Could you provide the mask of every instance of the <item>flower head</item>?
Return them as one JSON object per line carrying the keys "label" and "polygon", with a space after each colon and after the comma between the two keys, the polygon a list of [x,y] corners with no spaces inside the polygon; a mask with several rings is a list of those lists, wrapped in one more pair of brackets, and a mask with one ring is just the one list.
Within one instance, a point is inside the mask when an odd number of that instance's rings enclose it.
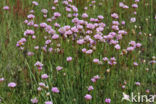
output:
{"label": "flower head", "polygon": [[59,93],[60,92],[58,88],[56,87],[52,87],[52,89],[51,89],[53,93]]}
{"label": "flower head", "polygon": [[92,98],[93,97],[89,94],[87,94],[83,97],[87,100],[91,100]]}
{"label": "flower head", "polygon": [[12,82],[11,81],[8,85],[8,87],[12,88],[16,87],[16,83]]}

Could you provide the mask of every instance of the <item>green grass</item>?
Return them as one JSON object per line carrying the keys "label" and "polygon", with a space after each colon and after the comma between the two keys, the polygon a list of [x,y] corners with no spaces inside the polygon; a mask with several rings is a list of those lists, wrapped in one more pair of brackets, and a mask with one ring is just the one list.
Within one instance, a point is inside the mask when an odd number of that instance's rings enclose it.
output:
{"label": "green grass", "polygon": [[[142,0],[138,3],[139,7],[136,10],[138,15],[133,14],[134,9],[130,6],[135,2],[131,0],[125,0],[125,4],[129,6],[129,9],[121,9],[118,5],[121,0],[97,0],[95,8],[88,7],[87,14],[91,17],[95,18],[99,15],[104,15],[103,23],[107,24],[102,34],[106,35],[112,31],[111,28],[112,22],[111,13],[115,12],[119,14],[119,22],[125,19],[126,25],[119,28],[125,30],[129,33],[120,41],[121,49],[127,49],[129,41],[133,40],[142,44],[141,49],[135,49],[132,53],[122,56],[120,54],[122,50],[116,51],[112,46],[107,43],[103,43],[97,42],[96,47],[96,51],[89,55],[82,54],[81,48],[89,48],[87,44],[80,46],[69,38],[65,40],[61,37],[58,41],[53,41],[54,45],[53,44],[54,49],[59,42],[61,45],[62,53],[46,53],[40,49],[39,51],[35,51],[33,47],[37,45],[43,46],[45,41],[44,36],[49,35],[40,29],[35,29],[35,28],[26,26],[23,22],[31,9],[35,10],[35,22],[39,24],[39,23],[47,21],[42,17],[41,9],[45,8],[49,10],[48,17],[52,17],[54,11],[50,10],[53,4],[52,0],[36,0],[40,3],[38,7],[33,7],[30,0],[0,0],[0,70],[0,78],[4,76],[5,81],[0,84],[0,98],[2,101],[0,104],[30,104],[33,97],[37,97],[39,101],[39,104],[42,104],[46,101],[51,100],[55,104],[105,104],[105,98],[111,98],[111,104],[134,104],[129,102],[121,102],[122,96],[122,92],[129,94],[132,92],[136,93],[147,94],[146,89],[150,90],[149,94],[155,94],[156,90],[156,65],[149,64],[153,56],[156,56],[156,21],[155,16],[156,10],[155,6],[156,2],[155,0]],[[16,46],[17,41],[21,39],[25,30],[29,28],[35,30],[35,34],[37,39],[33,41],[29,38],[25,46],[25,50],[23,51],[19,50]],[[72,19],[67,18],[67,13],[66,13],[63,5],[59,2],[59,6],[55,9],[61,13],[61,17],[50,23],[54,30],[53,24],[57,22],[62,26],[69,25],[73,26]],[[95,57],[102,60],[103,56],[108,58],[115,57],[118,63],[114,66],[106,64],[99,65],[92,62]],[[88,6],[89,3],[77,3],[79,11],[79,19],[84,10],[84,6]],[[49,89],[44,89],[40,92],[37,91],[39,81],[42,82],[49,86]],[[40,73],[34,66],[36,61],[40,61],[44,64],[43,69]],[[60,94],[54,94],[50,91],[52,86],[56,86],[60,89]],[[90,79],[95,75],[99,75],[101,78],[96,83],[92,83]],[[16,82],[17,86],[11,90],[8,86],[8,82]],[[85,101],[84,97],[87,93],[91,94],[93,98],[89,101]],[[40,75],[46,73],[50,76],[47,80],[42,80]],[[88,93],[87,87],[93,84],[94,90]],[[136,16],[136,23],[129,23],[130,18]],[[32,57],[25,54],[30,50],[36,54]],[[6,5],[10,6],[10,10],[5,12],[2,8]],[[73,58],[72,62],[65,62],[68,55]],[[59,65],[64,69],[58,72],[57,72],[55,67]],[[124,84],[124,80],[127,82],[126,89],[123,90],[120,86]],[[139,62],[137,67],[132,66],[134,61]],[[134,82],[140,82],[142,86],[136,86]],[[102,6],[97,5],[101,1]],[[45,96],[49,92],[51,96]],[[145,71],[147,67],[150,71]],[[110,72],[105,71],[110,68]],[[141,36],[138,32],[142,32]],[[146,63],[142,61],[146,59]],[[153,36],[149,36],[150,33]]]}

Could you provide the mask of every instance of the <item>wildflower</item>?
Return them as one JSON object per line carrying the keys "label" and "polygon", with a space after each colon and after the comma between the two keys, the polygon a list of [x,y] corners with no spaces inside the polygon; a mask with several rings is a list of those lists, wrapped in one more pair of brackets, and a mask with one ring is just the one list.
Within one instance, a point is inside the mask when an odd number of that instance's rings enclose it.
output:
{"label": "wildflower", "polygon": [[125,25],[125,21],[122,21],[121,24],[124,25]]}
{"label": "wildflower", "polygon": [[99,61],[99,59],[93,59],[94,64],[95,63],[98,63]]}
{"label": "wildflower", "polygon": [[133,16],[130,20],[130,22],[134,23],[135,21],[136,23],[136,18],[134,17]]}
{"label": "wildflower", "polygon": [[51,89],[53,93],[59,93],[59,89],[56,87],[52,87],[52,89]]}
{"label": "wildflower", "polygon": [[57,38],[58,40],[59,36],[58,34],[54,34],[52,37],[52,39],[56,40]]}
{"label": "wildflower", "polygon": [[84,44],[85,40],[84,42],[84,39],[81,39],[77,40],[77,43],[80,45]]}
{"label": "wildflower", "polygon": [[33,34],[32,39],[36,39],[36,36],[34,35]]}
{"label": "wildflower", "polygon": [[62,15],[58,12],[55,12],[54,15],[56,17],[60,17]]}
{"label": "wildflower", "polygon": [[49,48],[48,51],[51,52],[53,51],[53,48]]}
{"label": "wildflower", "polygon": [[0,78],[0,83],[4,81],[5,80],[2,76],[2,78]]}
{"label": "wildflower", "polygon": [[94,50],[90,49],[86,51],[86,54],[92,54],[94,52],[92,51]]}
{"label": "wildflower", "polygon": [[137,43],[136,46],[138,48],[142,46],[141,43]]}
{"label": "wildflower", "polygon": [[54,10],[57,8],[54,6],[52,6],[51,9]]}
{"label": "wildflower", "polygon": [[135,82],[136,85],[139,86],[141,85],[140,82]]}
{"label": "wildflower", "polygon": [[110,104],[111,103],[111,99],[110,98],[106,98],[105,101],[107,104]]}
{"label": "wildflower", "polygon": [[16,87],[16,83],[12,82],[11,81],[8,85],[8,87],[12,88]]}
{"label": "wildflower", "polygon": [[37,3],[39,2],[33,1],[32,1],[32,5],[33,4],[36,6],[40,5]]}
{"label": "wildflower", "polygon": [[29,56],[33,56],[35,54],[32,52],[27,52],[28,57]]}
{"label": "wildflower", "polygon": [[101,15],[99,15],[98,18],[99,20],[103,20],[105,18]]}
{"label": "wildflower", "polygon": [[89,86],[88,89],[88,91],[90,91],[94,89],[93,86]]}
{"label": "wildflower", "polygon": [[115,18],[116,19],[120,18],[119,17],[117,13],[113,13],[112,15],[111,13],[111,17]]}
{"label": "wildflower", "polygon": [[51,43],[51,40],[46,40],[45,43],[47,45]]}
{"label": "wildflower", "polygon": [[16,45],[18,47],[23,46],[21,45],[25,45],[23,44],[27,41],[26,40],[25,38],[20,38],[22,39],[18,41]]}
{"label": "wildflower", "polygon": [[32,14],[30,14],[26,17],[29,19],[32,19],[36,17]]}
{"label": "wildflower", "polygon": [[139,2],[141,0],[135,0],[135,2]]}
{"label": "wildflower", "polygon": [[147,88],[146,93],[149,93],[151,91],[148,89]]}
{"label": "wildflower", "polygon": [[120,50],[121,48],[119,44],[116,44],[115,47],[117,50]]}
{"label": "wildflower", "polygon": [[85,48],[83,48],[82,51],[84,53],[86,53],[87,49]]}
{"label": "wildflower", "polygon": [[35,46],[34,49],[37,50],[39,49],[39,46]]}
{"label": "wildflower", "polygon": [[41,62],[37,61],[34,65],[35,66],[40,70],[42,70],[43,64]]}
{"label": "wildflower", "polygon": [[31,98],[31,102],[34,104],[37,104],[38,103],[38,99],[37,98],[33,98],[32,100]]}
{"label": "wildflower", "polygon": [[67,57],[67,59],[65,59],[69,62],[72,61],[72,57]]}
{"label": "wildflower", "polygon": [[103,61],[108,61],[109,60],[106,56],[105,58],[104,56]]}
{"label": "wildflower", "polygon": [[45,23],[40,23],[40,27],[43,28],[44,28],[48,25]]}
{"label": "wildflower", "polygon": [[136,48],[132,47],[129,47],[128,46],[127,51],[132,51]]}
{"label": "wildflower", "polygon": [[119,2],[119,7],[124,7],[125,4],[123,2]]}
{"label": "wildflower", "polygon": [[35,33],[34,30],[27,29],[24,33],[24,36],[33,35]]}
{"label": "wildflower", "polygon": [[136,62],[133,63],[134,66],[138,66],[138,63]]}
{"label": "wildflower", "polygon": [[95,78],[91,78],[91,80],[94,84],[96,81],[96,79]]}
{"label": "wildflower", "polygon": [[46,101],[45,104],[53,104],[52,101]]}
{"label": "wildflower", "polygon": [[133,9],[134,8],[138,8],[138,5],[136,4],[132,4]]}
{"label": "wildflower", "polygon": [[38,26],[38,24],[34,24],[34,27],[37,28]]}
{"label": "wildflower", "polygon": [[49,76],[46,74],[42,74],[41,78],[43,79],[47,79]]}
{"label": "wildflower", "polygon": [[39,86],[44,88],[46,86],[45,83],[41,82],[40,81]]}
{"label": "wildflower", "polygon": [[46,9],[42,9],[41,12],[45,14],[49,13],[48,12],[48,10]]}
{"label": "wildflower", "polygon": [[40,91],[43,89],[40,87],[38,87],[37,90]]}
{"label": "wildflower", "polygon": [[5,10],[9,10],[10,9],[9,6],[4,6],[3,9]]}
{"label": "wildflower", "polygon": [[122,85],[122,89],[125,89],[125,85]]}
{"label": "wildflower", "polygon": [[87,13],[83,13],[82,16],[82,18],[88,18],[88,14]]}
{"label": "wildflower", "polygon": [[93,97],[89,94],[87,94],[83,97],[87,100],[91,100],[92,98]]}
{"label": "wildflower", "polygon": [[57,66],[56,69],[58,71],[62,70],[64,68],[60,66]]}

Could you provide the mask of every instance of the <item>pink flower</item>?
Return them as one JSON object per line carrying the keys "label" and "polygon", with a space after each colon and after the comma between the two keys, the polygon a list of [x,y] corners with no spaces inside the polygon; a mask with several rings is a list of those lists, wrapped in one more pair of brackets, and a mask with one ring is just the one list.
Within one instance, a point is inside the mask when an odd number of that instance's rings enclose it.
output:
{"label": "pink flower", "polygon": [[99,15],[98,18],[100,20],[104,19],[105,18],[101,15]]}
{"label": "pink flower", "polygon": [[40,81],[39,86],[44,88],[46,86],[45,83],[41,82]]}
{"label": "pink flower", "polygon": [[136,48],[132,47],[129,47],[128,46],[127,51],[132,51]]}
{"label": "pink flower", "polygon": [[125,89],[126,86],[124,85],[122,85],[122,89]]}
{"label": "pink flower", "polygon": [[96,79],[95,78],[91,78],[91,80],[94,84],[96,81]]}
{"label": "pink flower", "polygon": [[42,70],[43,64],[41,62],[37,61],[34,65],[35,66],[40,70]]}
{"label": "pink flower", "polygon": [[135,2],[139,2],[141,0],[135,0]]}
{"label": "pink flower", "polygon": [[32,100],[31,98],[31,102],[34,104],[38,103],[38,99],[37,98],[33,98]]}
{"label": "pink flower", "polygon": [[62,15],[58,12],[55,12],[54,15],[56,17],[60,17]]}
{"label": "pink flower", "polygon": [[51,43],[51,40],[46,40],[45,43],[47,45]]}
{"label": "pink flower", "polygon": [[87,94],[83,97],[87,100],[91,100],[92,98],[93,97],[89,94]]}
{"label": "pink flower", "polygon": [[56,87],[52,87],[52,89],[51,89],[53,93],[59,93],[59,89]]}
{"label": "pink flower", "polygon": [[133,63],[134,66],[138,66],[138,63],[136,62]]}
{"label": "pink flower", "polygon": [[105,58],[104,56],[103,61],[108,61],[109,60],[106,56]]}
{"label": "pink flower", "polygon": [[94,64],[95,63],[99,63],[99,59],[93,59]]}
{"label": "pink flower", "polygon": [[42,9],[41,12],[45,14],[49,13],[48,12],[48,10],[46,9]]}
{"label": "pink flower", "polygon": [[122,21],[121,24],[124,25],[125,25],[125,21]]}
{"label": "pink flower", "polygon": [[140,82],[135,82],[136,85],[139,86],[141,85]]}
{"label": "pink flower", "polygon": [[87,13],[83,13],[82,16],[82,18],[88,18],[88,14]]}
{"label": "pink flower", "polygon": [[94,80],[97,80],[101,78],[99,77],[101,76],[97,75],[93,77],[96,79]]}
{"label": "pink flower", "polygon": [[92,54],[93,52],[94,51],[90,49],[86,51],[86,54]]}
{"label": "pink flower", "polygon": [[27,52],[28,57],[29,56],[33,56],[35,54],[32,52]]}
{"label": "pink flower", "polygon": [[40,5],[37,3],[39,2],[33,1],[32,1],[32,5],[33,4],[36,6]]}
{"label": "pink flower", "polygon": [[94,89],[93,86],[89,86],[88,89],[88,91],[90,91]]}
{"label": "pink flower", "polygon": [[115,47],[117,50],[120,50],[121,48],[119,44],[116,44]]}
{"label": "pink flower", "polygon": [[57,66],[56,69],[58,71],[62,70],[64,68],[60,66]]}
{"label": "pink flower", "polygon": [[137,43],[136,46],[138,48],[142,46],[141,43]]}
{"label": "pink flower", "polygon": [[87,49],[85,48],[83,48],[82,51],[84,53],[86,53]]}
{"label": "pink flower", "polygon": [[52,39],[56,39],[55,40],[59,38],[59,35],[55,34],[52,36]]}
{"label": "pink flower", "polygon": [[84,42],[84,39],[81,39],[77,40],[77,43],[80,45],[84,44],[85,40]]}
{"label": "pink flower", "polygon": [[30,14],[26,17],[29,19],[32,19],[36,17],[32,14]]}
{"label": "pink flower", "polygon": [[0,78],[0,83],[4,81],[5,80],[2,76],[2,78]]}
{"label": "pink flower", "polygon": [[9,10],[10,9],[9,6],[4,6],[3,9],[5,10]]}
{"label": "pink flower", "polygon": [[51,101],[46,101],[45,104],[53,104],[53,102]]}
{"label": "pink flower", "polygon": [[16,88],[16,83],[12,82],[11,81],[8,85],[8,87],[14,88],[15,86]]}
{"label": "pink flower", "polygon": [[46,74],[42,74],[41,78],[43,79],[47,79],[49,76]]}
{"label": "pink flower", "polygon": [[105,101],[107,104],[110,104],[111,103],[111,99],[110,98],[106,98]]}
{"label": "pink flower", "polygon": [[43,89],[40,87],[38,87],[37,90],[40,91]]}
{"label": "pink flower", "polygon": [[116,19],[120,18],[119,17],[117,13],[113,13],[112,15],[111,13],[111,17],[115,18]]}
{"label": "pink flower", "polygon": [[66,57],[68,58],[66,59],[68,62],[72,61],[72,57],[68,56],[70,57]]}
{"label": "pink flower", "polygon": [[133,9],[134,8],[138,8],[138,5],[136,4],[132,4]]}
{"label": "pink flower", "polygon": [[130,20],[130,22],[134,23],[135,21],[136,23],[136,18],[134,17],[133,16]]}
{"label": "pink flower", "polygon": [[54,10],[57,8],[54,6],[52,6],[51,9]]}

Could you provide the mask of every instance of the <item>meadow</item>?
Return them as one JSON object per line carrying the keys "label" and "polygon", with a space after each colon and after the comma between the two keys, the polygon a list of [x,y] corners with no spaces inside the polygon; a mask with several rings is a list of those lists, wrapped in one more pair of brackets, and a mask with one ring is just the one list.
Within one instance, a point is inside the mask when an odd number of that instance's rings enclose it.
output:
{"label": "meadow", "polygon": [[[156,23],[156,0],[35,0],[0,0],[0,104],[156,104]],[[139,100],[138,96],[147,95],[143,100]],[[135,100],[131,99],[132,93],[137,96]],[[149,99],[150,95],[155,95],[153,98]]]}

